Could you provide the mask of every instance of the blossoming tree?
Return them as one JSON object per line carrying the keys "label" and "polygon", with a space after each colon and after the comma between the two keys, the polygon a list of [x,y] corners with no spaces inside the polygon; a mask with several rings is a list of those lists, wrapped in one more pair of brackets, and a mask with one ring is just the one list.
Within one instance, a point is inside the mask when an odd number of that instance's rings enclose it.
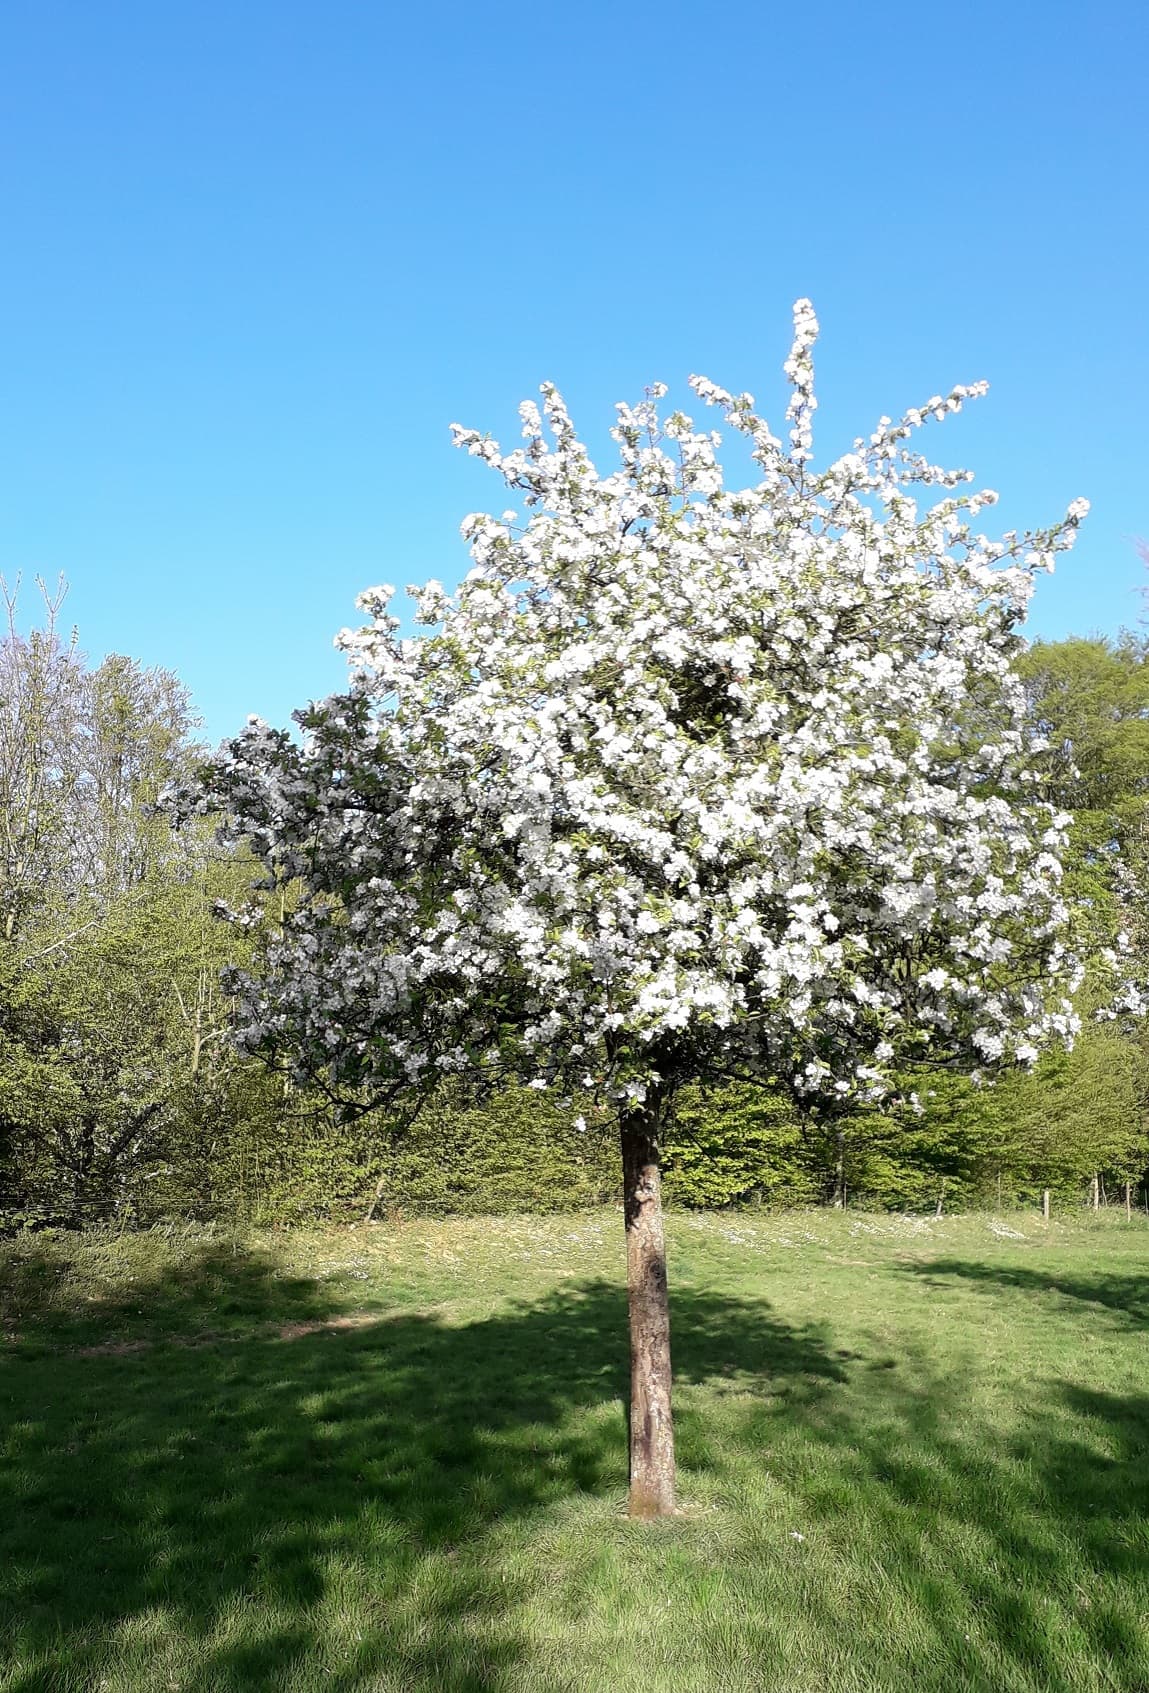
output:
{"label": "blossoming tree", "polygon": [[445,1075],[532,1085],[612,1101],[621,1134],[632,1358],[630,1510],[643,1517],[675,1508],[668,1309],[658,1150],[680,1083],[703,1078],[759,1078],[812,1103],[876,1100],[913,1063],[977,1068],[1032,1060],[1045,1042],[1071,1034],[1076,964],[1065,943],[1059,857],[1066,820],[1033,798],[1022,692],[1010,669],[1034,575],[1072,542],[1084,500],[1055,529],[991,541],[976,531],[977,514],[996,499],[913,452],[910,436],[985,388],[957,388],[864,437],[826,470],[812,468],[814,311],[797,303],[785,441],[777,438],[744,395],[692,378],[695,395],[745,438],[758,470],[751,487],[728,489],[716,455],[719,436],[660,406],[664,388],[617,412],[618,469],[599,474],[553,386],[521,408],[524,444],[512,451],[456,426],[455,441],[502,476],[522,511],[465,519],[473,566],[454,595],[435,583],[411,591],[425,634],[401,639],[388,587],[361,596],[367,626],[339,637],[353,668],[348,690],[298,714],[303,742],[254,720],[213,770],[211,797],[265,863],[269,884],[298,883],[303,895],[267,941],[263,973],[236,981],[241,1041],[250,1050],[288,1054],[300,1072],[368,1100],[424,1088]]}

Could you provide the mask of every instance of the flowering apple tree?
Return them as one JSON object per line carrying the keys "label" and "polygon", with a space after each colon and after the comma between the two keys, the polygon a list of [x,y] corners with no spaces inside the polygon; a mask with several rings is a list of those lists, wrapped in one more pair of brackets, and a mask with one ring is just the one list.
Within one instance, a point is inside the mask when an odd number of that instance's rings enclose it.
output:
{"label": "flowering apple tree", "polygon": [[914,1062],[976,1070],[1032,1061],[1048,1041],[1071,1036],[1077,964],[1065,940],[1060,858],[1067,818],[1036,801],[1022,690],[1010,667],[1035,575],[1071,544],[1086,501],[1048,531],[986,539],[976,520],[996,498],[914,452],[911,438],[985,389],[960,387],[878,427],[822,471],[812,465],[814,311],[797,302],[785,439],[778,439],[745,395],[693,377],[694,395],[744,438],[758,469],[750,487],[728,488],[716,454],[721,436],[662,406],[663,387],[617,412],[618,469],[598,472],[553,385],[521,409],[523,444],[512,450],[457,426],[454,439],[503,478],[517,509],[464,520],[473,566],[455,594],[435,582],[410,590],[425,634],[401,639],[389,586],[362,595],[366,626],[338,637],[352,665],[348,690],[298,714],[303,741],[253,720],[212,771],[208,798],[263,860],[269,885],[298,884],[303,895],[266,941],[263,972],[236,980],[242,1045],[289,1057],[300,1073],[367,1100],[423,1088],[447,1075],[489,1084],[505,1079],[614,1102],[621,1128],[632,1339],[631,1511],[648,1516],[674,1508],[668,1308],[659,1191],[659,1143],[680,1083],[704,1077],[757,1077],[812,1103],[876,1100]]}

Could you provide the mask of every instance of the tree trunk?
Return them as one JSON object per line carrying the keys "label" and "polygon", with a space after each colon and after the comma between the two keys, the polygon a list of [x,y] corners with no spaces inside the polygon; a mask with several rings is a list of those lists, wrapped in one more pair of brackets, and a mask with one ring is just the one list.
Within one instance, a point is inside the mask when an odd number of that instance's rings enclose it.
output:
{"label": "tree trunk", "polygon": [[675,1513],[676,1478],[671,1400],[671,1369],[668,1294],[661,1193],[659,1135],[662,1099],[653,1093],[644,1104],[622,1113],[620,1124],[624,1187],[631,1370],[629,1515],[644,1519]]}

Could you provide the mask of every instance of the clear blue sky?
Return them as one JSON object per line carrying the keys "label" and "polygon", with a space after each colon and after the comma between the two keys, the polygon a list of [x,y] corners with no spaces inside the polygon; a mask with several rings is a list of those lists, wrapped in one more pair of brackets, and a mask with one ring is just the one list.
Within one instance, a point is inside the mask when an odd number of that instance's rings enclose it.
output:
{"label": "clear blue sky", "polygon": [[1142,4],[912,4],[617,3],[395,6],[363,0],[7,0],[0,23],[0,221],[7,249],[1,279],[0,570],[70,578],[69,613],[93,655],[115,649],[180,672],[216,738],[254,712],[275,721],[343,679],[331,642],[364,585],[460,576],[467,564],[457,525],[465,511],[507,503],[493,475],[449,447],[450,420],[513,436],[517,401],[553,377],[596,442],[616,401],[697,370],[781,413],[791,300],[808,293],[820,314],[821,448],[835,451],[878,417],[984,375],[991,395],[932,439],[1003,494],[1003,524],[1051,521],[1080,493],[1095,510],[1063,574],[1038,586],[1034,632],[1114,631],[1142,616],[1135,537],[1149,532],[1149,157],[1147,8]]}

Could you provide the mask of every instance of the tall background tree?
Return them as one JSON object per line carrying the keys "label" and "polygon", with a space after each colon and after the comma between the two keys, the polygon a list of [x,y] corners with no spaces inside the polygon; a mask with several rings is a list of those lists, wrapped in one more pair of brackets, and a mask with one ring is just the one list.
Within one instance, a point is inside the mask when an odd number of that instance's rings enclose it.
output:
{"label": "tall background tree", "polygon": [[155,805],[163,789],[189,772],[196,756],[187,692],[173,675],[116,655],[89,666],[74,636],[60,635],[61,590],[43,596],[43,616],[29,632],[21,632],[14,592],[7,592],[8,629],[0,645],[0,1161],[9,1204],[33,1215],[79,1223],[123,1214],[160,1169],[176,1135],[179,1101],[200,1073],[206,1047],[221,1040],[227,1015],[218,975],[236,943],[211,920],[211,899],[243,882],[243,867],[220,857],[203,826],[174,831]]}

